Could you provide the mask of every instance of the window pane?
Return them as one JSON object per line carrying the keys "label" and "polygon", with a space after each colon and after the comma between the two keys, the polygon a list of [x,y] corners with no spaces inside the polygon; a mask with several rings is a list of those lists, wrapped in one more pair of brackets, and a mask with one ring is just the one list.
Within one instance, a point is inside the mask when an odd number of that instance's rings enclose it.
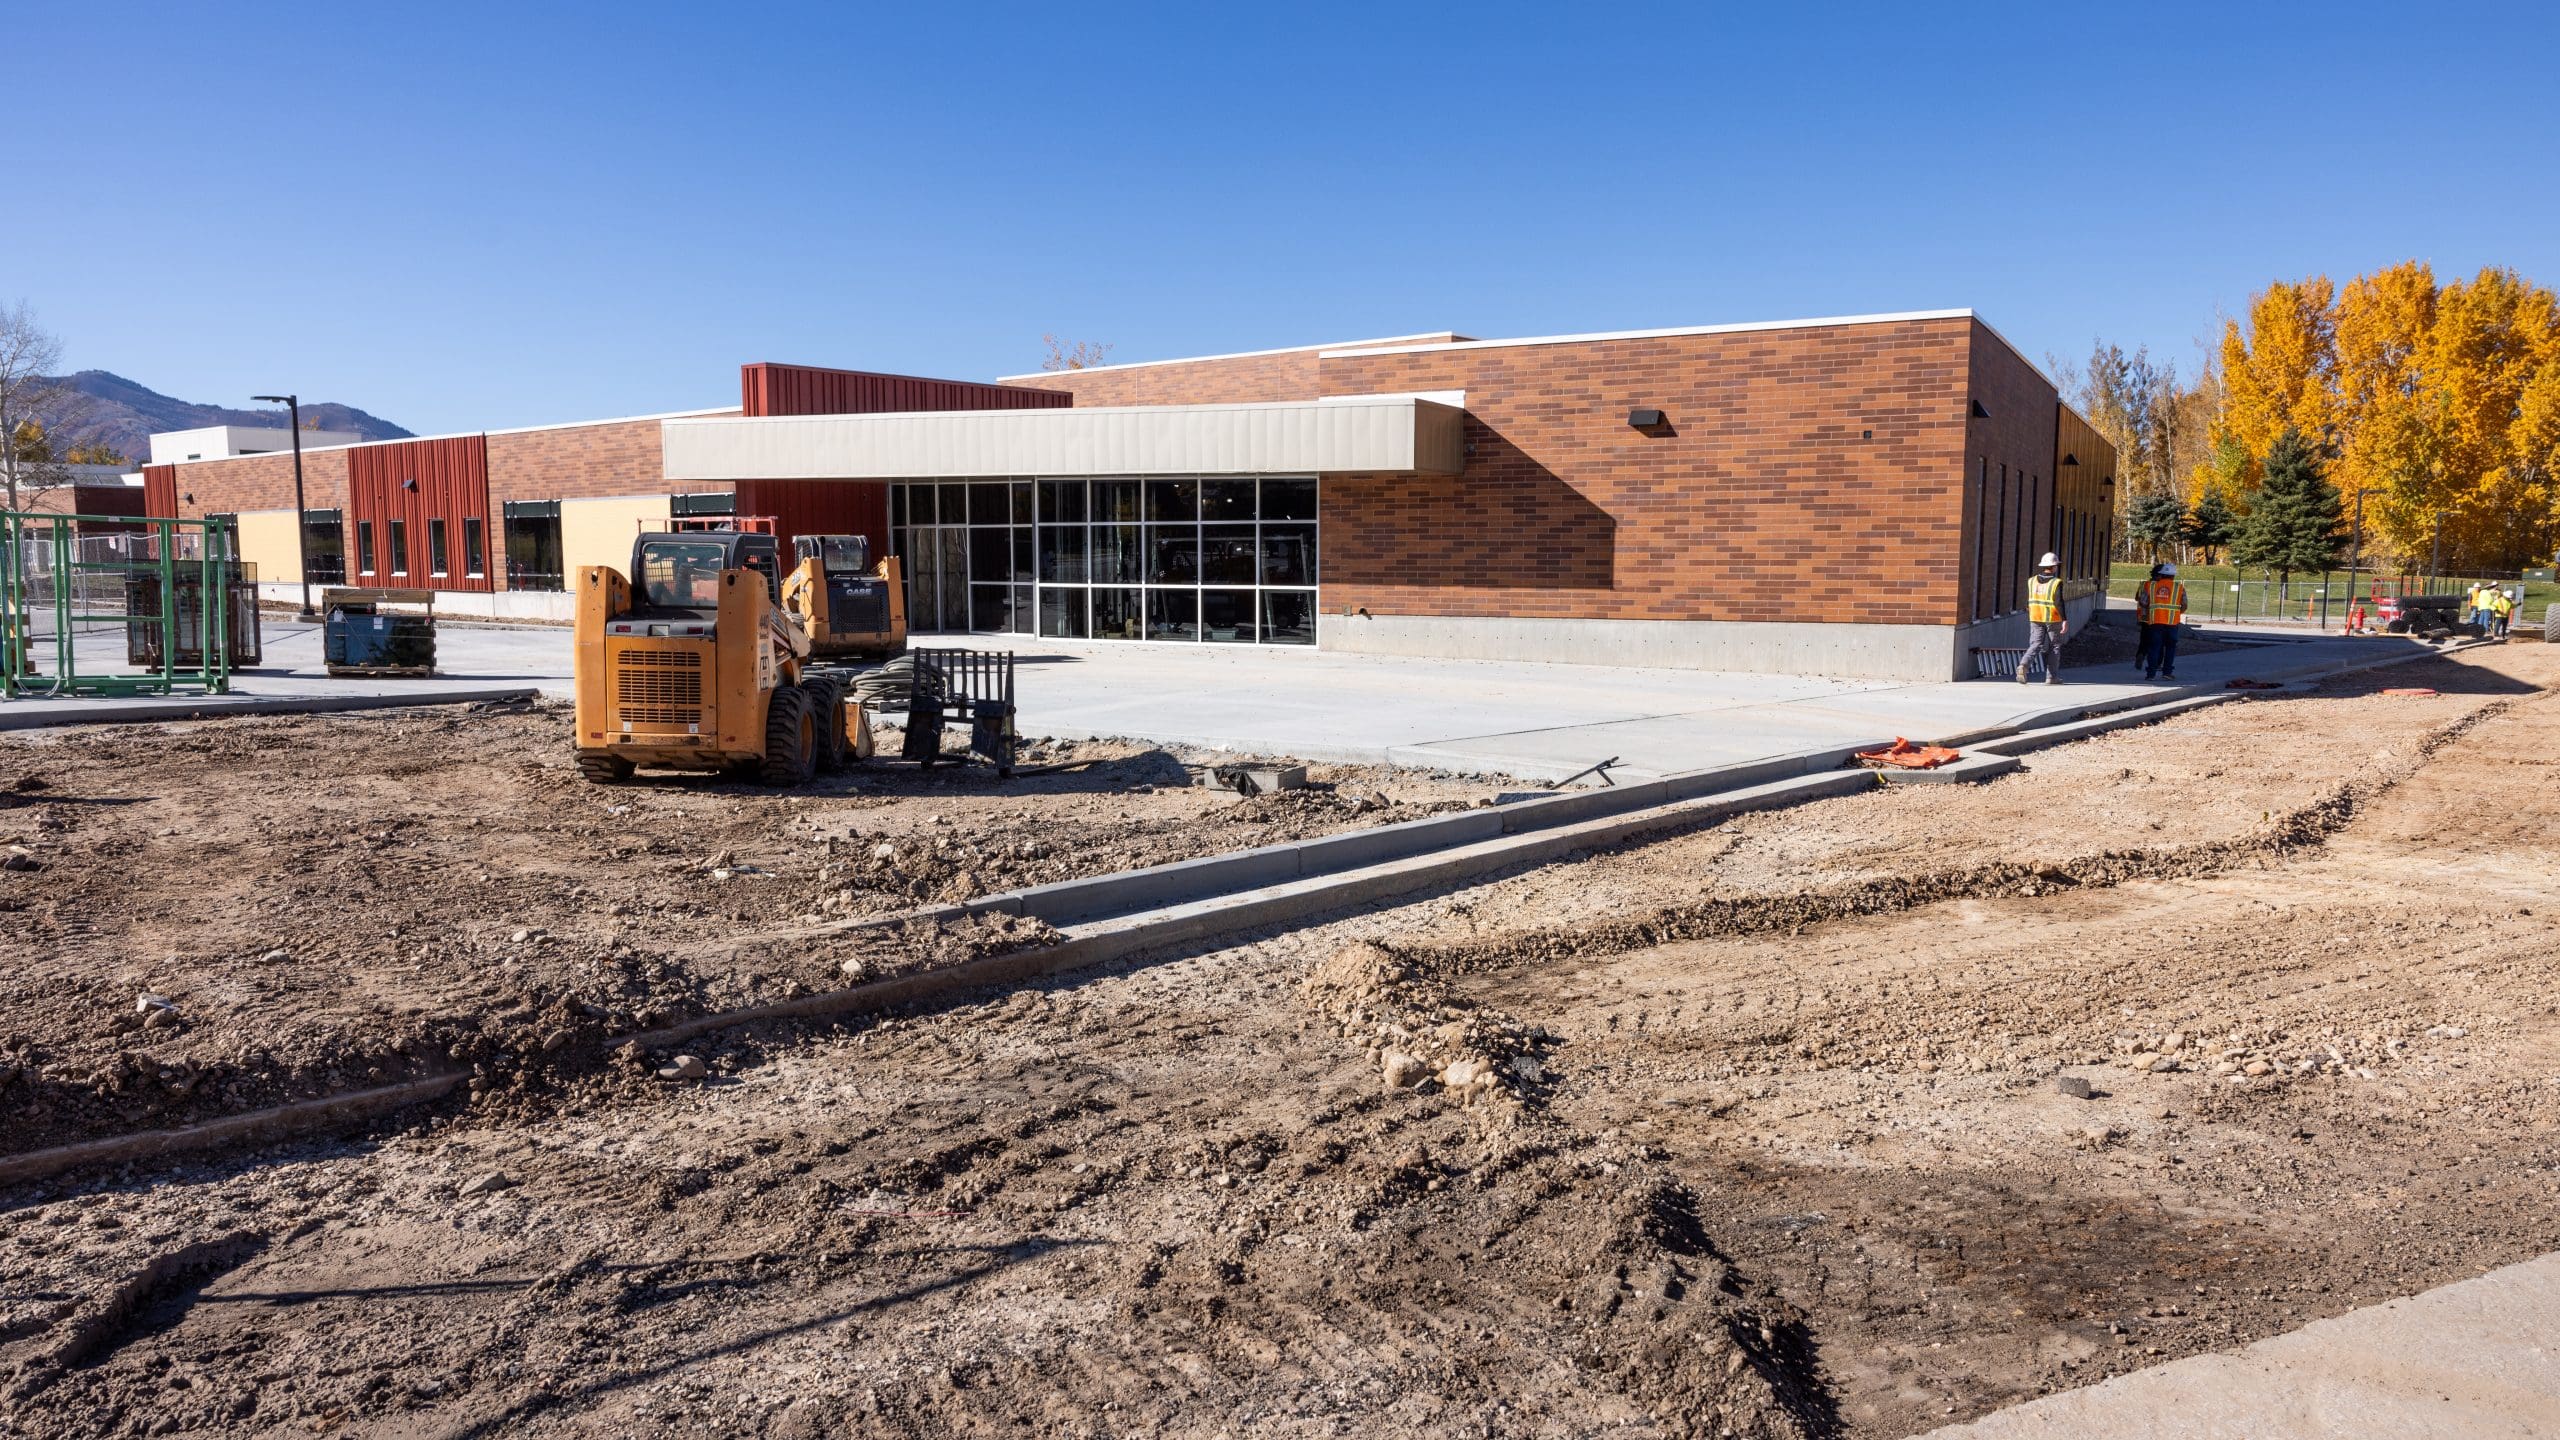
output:
{"label": "window pane", "polygon": [[1033,524],[1033,485],[1028,481],[1011,484],[1012,509],[1011,522],[1021,525]]}
{"label": "window pane", "polygon": [[1097,588],[1092,592],[1093,638],[1126,639],[1144,639],[1141,591],[1131,588]]}
{"label": "window pane", "polygon": [[1140,519],[1140,481],[1097,481],[1093,483],[1091,520],[1099,521],[1134,522]]}
{"label": "window pane", "polygon": [[966,523],[966,486],[958,484],[942,484],[937,486],[940,523],[949,525]]}
{"label": "window pane", "polygon": [[1015,632],[1027,634],[1032,632],[1035,613],[1034,608],[1034,587],[1024,584],[1011,587],[1013,628]]}
{"label": "window pane", "polygon": [[1083,526],[1042,525],[1038,529],[1038,579],[1045,583],[1081,584],[1087,580],[1086,535]]}
{"label": "window pane", "polygon": [[889,499],[889,525],[894,529],[904,529],[908,523],[907,508],[908,485],[891,485]]}
{"label": "window pane", "polygon": [[941,572],[939,630],[965,632],[969,626],[968,597],[966,590],[966,530],[956,527],[945,527],[939,530]]}
{"label": "window pane", "polygon": [[1014,629],[1012,610],[1014,589],[1007,585],[981,585],[971,586],[971,630],[983,632],[1002,632]]}
{"label": "window pane", "polygon": [[1081,480],[1041,481],[1040,518],[1044,523],[1082,522],[1086,517],[1085,502],[1085,482]]}
{"label": "window pane", "polygon": [[391,573],[401,575],[408,574],[408,560],[406,548],[406,522],[401,520],[388,521],[387,538],[388,557]]}
{"label": "window pane", "polygon": [[1187,521],[1197,519],[1198,495],[1197,482],[1185,480],[1157,480],[1146,482],[1147,506],[1147,519],[1151,521]]}
{"label": "window pane", "polygon": [[1087,634],[1086,598],[1089,592],[1082,588],[1042,588],[1039,592],[1040,616],[1039,632],[1042,636],[1058,638],[1085,638]]}
{"label": "window pane", "polygon": [[978,528],[969,532],[969,559],[971,578],[980,583],[1010,580],[1011,576],[1011,530],[1002,528]]}
{"label": "window pane", "polygon": [[1034,577],[1034,532],[1027,524],[1012,531],[1012,568],[1010,578],[1017,582],[1030,582]]}
{"label": "window pane", "polygon": [[1201,591],[1202,630],[1204,639],[1213,643],[1251,643],[1255,640],[1256,622],[1255,592],[1251,590],[1211,590]]}
{"label": "window pane", "polygon": [[1202,482],[1202,518],[1206,521],[1249,521],[1255,517],[1255,482],[1250,480],[1223,480]]}
{"label": "window pane", "polygon": [[1292,524],[1265,524],[1261,529],[1261,583],[1268,585],[1314,585],[1317,579],[1315,560],[1316,531],[1314,525]]}
{"label": "window pane", "polygon": [[373,522],[365,521],[358,524],[358,565],[360,573],[373,573],[375,569],[374,531]]}
{"label": "window pane", "polygon": [[486,574],[484,523],[481,518],[471,517],[464,520],[466,574],[477,577]]}
{"label": "window pane", "polygon": [[970,522],[974,524],[1001,524],[1009,522],[1009,505],[1008,486],[1000,483],[974,483],[967,486]]}
{"label": "window pane", "polygon": [[1147,633],[1149,639],[1195,641],[1199,638],[1198,619],[1198,591],[1189,589],[1151,589],[1146,591]]}
{"label": "window pane", "polygon": [[1263,643],[1309,645],[1315,644],[1315,591],[1265,591],[1263,595]]}
{"label": "window pane", "polygon": [[429,519],[430,563],[430,573],[437,576],[449,574],[447,536],[447,521],[440,517]]}
{"label": "window pane", "polygon": [[1148,525],[1146,529],[1147,559],[1146,581],[1151,584],[1197,584],[1199,572],[1198,530],[1196,526]]}
{"label": "window pane", "polygon": [[1256,571],[1254,526],[1246,525],[1203,525],[1200,577],[1203,584],[1252,585]]}
{"label": "window pane", "polygon": [[1098,525],[1091,526],[1089,576],[1094,584],[1136,584],[1140,582],[1143,563],[1140,527],[1135,525]]}
{"label": "window pane", "polygon": [[928,485],[912,485],[903,487],[908,497],[908,513],[906,523],[916,526],[925,526],[937,523],[935,496],[935,487]]}
{"label": "window pane", "polygon": [[1267,479],[1262,482],[1261,515],[1264,520],[1312,520],[1316,518],[1317,493],[1315,480],[1310,479]]}

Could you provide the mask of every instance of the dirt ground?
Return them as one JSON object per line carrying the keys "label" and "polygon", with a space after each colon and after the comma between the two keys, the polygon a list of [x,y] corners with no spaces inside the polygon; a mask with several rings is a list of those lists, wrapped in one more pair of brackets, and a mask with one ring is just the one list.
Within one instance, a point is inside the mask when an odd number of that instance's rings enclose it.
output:
{"label": "dirt ground", "polygon": [[2560,807],[2552,806],[2560,649],[2519,645],[2376,672],[2308,697],[2245,701],[2031,757],[2027,771],[1982,786],[1893,789],[1767,814],[1281,933],[1258,933],[908,1016],[732,1035],[699,1082],[663,1083],[638,1064],[458,1099],[374,1136],[169,1163],[0,1194],[0,1434],[703,1435],[1904,1435],[2174,1356],[2224,1348],[2560,1247]]}
{"label": "dirt ground", "polygon": [[1308,787],[1253,797],[1194,786],[1183,756],[1135,744],[1034,742],[1011,780],[978,766],[871,764],[792,792],[676,775],[613,788],[588,784],[570,768],[564,708],[470,707],[27,732],[0,739],[0,844],[16,854],[0,890],[0,1155],[83,1135],[178,1123],[471,1061],[499,1079],[527,1057],[571,1055],[690,1015],[843,985],[849,960],[868,978],[1041,938],[1040,926],[1002,921],[902,944],[871,933],[821,944],[758,944],[757,934],[1418,817],[1489,800],[1495,783],[1375,768],[1311,766]]}

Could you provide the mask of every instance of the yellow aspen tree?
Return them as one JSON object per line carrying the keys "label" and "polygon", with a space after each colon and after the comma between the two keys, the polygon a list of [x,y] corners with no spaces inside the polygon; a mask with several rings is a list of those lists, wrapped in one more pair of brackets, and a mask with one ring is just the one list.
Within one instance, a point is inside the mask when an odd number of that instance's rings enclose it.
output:
{"label": "yellow aspen tree", "polygon": [[[2521,561],[2532,528],[2520,522],[2519,509],[2533,504],[2529,479],[2512,469],[2515,424],[2526,387],[2560,339],[2560,300],[2511,271],[2491,266],[2467,282],[2458,281],[2443,287],[2421,363],[2438,406],[2439,474],[2428,496],[2441,511],[2446,561],[2468,569],[2503,568]],[[2436,516],[2423,518],[2431,540]]]}
{"label": "yellow aspen tree", "polygon": [[2443,410],[2427,366],[2440,291],[2430,266],[2414,260],[2348,281],[2337,297],[2335,333],[2335,418],[2339,457],[2334,476],[2352,511],[2355,494],[2366,489],[2381,491],[2379,508],[2368,518],[2376,523],[2388,549],[2407,555],[2412,538],[2431,530],[2444,449],[2437,427]]}
{"label": "yellow aspen tree", "polygon": [[[2326,277],[2314,276],[2298,283],[2274,282],[2251,301],[2245,333],[2239,320],[2227,321],[2220,354],[2224,404],[2210,440],[2218,452],[2226,441],[2236,442],[2248,457],[2246,485],[2256,485],[2264,456],[2285,429],[2296,429],[2325,451],[2334,441],[2335,289]],[[2245,505],[2244,495],[2226,494],[2237,505]]]}

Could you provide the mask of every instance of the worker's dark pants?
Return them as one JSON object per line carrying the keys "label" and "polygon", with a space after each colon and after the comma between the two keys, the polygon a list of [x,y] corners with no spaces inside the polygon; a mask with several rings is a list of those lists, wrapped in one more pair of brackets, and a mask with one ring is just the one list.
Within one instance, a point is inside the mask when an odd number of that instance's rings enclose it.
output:
{"label": "worker's dark pants", "polygon": [[2146,678],[2161,674],[2174,674],[2175,657],[2180,626],[2175,624],[2149,624],[2146,629],[2143,665]]}
{"label": "worker's dark pants", "polygon": [[2031,667],[2042,657],[2044,676],[2048,684],[2058,680],[2060,654],[2063,638],[2063,627],[2059,622],[2031,623],[2029,642],[2022,657],[2016,677],[2020,682],[2026,681]]}
{"label": "worker's dark pants", "polygon": [[2133,663],[2136,669],[2142,668],[2146,663],[2152,647],[2150,624],[2146,621],[2137,620],[2137,652]]}

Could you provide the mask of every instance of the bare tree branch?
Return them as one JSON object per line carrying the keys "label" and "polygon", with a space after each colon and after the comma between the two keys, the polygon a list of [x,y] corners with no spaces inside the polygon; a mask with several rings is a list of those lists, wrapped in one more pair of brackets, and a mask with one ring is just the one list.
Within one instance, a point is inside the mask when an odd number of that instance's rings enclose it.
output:
{"label": "bare tree branch", "polygon": [[62,351],[60,339],[40,326],[30,306],[23,299],[0,310],[0,489],[5,489],[5,507],[14,512],[32,503],[44,491],[68,482],[69,476],[43,432],[48,422],[58,420],[59,409],[71,391],[58,375]]}

